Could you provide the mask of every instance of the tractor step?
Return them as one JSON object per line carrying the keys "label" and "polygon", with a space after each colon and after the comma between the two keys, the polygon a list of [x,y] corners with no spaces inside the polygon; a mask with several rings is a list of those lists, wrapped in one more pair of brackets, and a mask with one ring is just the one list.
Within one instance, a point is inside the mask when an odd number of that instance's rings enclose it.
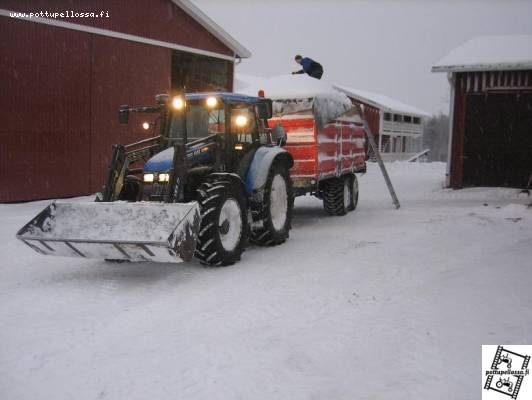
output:
{"label": "tractor step", "polygon": [[17,233],[17,237],[36,252],[48,255],[118,260],[164,262],[175,262],[188,261],[193,258],[201,218],[198,203],[166,203],[140,202],[136,203],[118,202],[94,202],[88,203],[54,202],[42,211]]}

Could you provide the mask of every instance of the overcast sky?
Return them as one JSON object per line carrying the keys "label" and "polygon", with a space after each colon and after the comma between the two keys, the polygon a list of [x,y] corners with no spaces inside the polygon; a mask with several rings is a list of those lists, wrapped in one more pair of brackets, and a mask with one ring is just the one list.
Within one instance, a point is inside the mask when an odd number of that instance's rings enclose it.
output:
{"label": "overcast sky", "polygon": [[532,34],[532,0],[437,1],[433,0],[402,1],[292,0],[194,0],[192,1],[252,52],[252,58],[243,60],[237,68],[237,72],[267,77],[291,72],[299,67],[293,61],[294,55],[299,53],[319,61],[324,67],[325,73],[323,78],[336,83],[387,95],[432,113],[442,111],[448,114],[449,88],[445,74],[430,73],[431,66],[453,49],[472,37],[490,34]]}

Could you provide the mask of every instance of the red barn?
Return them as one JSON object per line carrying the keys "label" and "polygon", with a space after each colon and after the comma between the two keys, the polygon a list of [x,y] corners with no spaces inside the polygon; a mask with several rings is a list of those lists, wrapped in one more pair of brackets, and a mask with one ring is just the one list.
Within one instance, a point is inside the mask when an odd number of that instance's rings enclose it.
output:
{"label": "red barn", "polygon": [[508,35],[504,36],[486,36],[473,39],[453,50],[432,68],[433,72],[447,72],[451,88],[450,127],[450,148],[447,166],[447,185],[454,188],[473,186],[497,186],[522,188],[531,184],[532,178],[532,35]]}
{"label": "red barn", "polygon": [[250,52],[222,29],[188,0],[85,1],[81,0],[1,0],[0,6],[0,79],[2,92],[0,106],[0,201],[5,202],[83,195],[98,192],[103,182],[113,143],[127,143],[145,136],[137,120],[125,127],[117,124],[117,110],[121,104],[153,104],[155,95],[186,87],[187,91],[232,90],[235,59],[250,57]]}

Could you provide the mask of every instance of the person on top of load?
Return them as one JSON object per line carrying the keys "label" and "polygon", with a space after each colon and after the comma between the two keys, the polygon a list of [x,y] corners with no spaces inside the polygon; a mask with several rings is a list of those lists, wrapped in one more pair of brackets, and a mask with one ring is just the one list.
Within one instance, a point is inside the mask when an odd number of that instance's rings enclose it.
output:
{"label": "person on top of load", "polygon": [[317,79],[321,79],[323,72],[323,68],[321,64],[315,61],[308,57],[303,57],[300,55],[295,55],[295,61],[302,66],[302,69],[298,71],[292,72],[292,74],[301,74],[306,73],[310,76]]}

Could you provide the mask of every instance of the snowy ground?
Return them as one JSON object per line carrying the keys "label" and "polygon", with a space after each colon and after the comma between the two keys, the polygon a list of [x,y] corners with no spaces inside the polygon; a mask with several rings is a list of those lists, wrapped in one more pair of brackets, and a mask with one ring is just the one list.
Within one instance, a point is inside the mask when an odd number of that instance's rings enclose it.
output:
{"label": "snowy ground", "polygon": [[298,198],[290,241],[278,248],[249,248],[238,265],[220,269],[205,268],[194,262],[178,266],[141,264],[108,265],[103,262],[41,257],[14,239],[15,231],[48,202],[0,206],[0,399],[317,399],[475,399],[481,397],[481,344],[532,344],[532,209],[524,207],[531,199],[517,196],[517,191],[499,189],[441,190],[445,165],[396,163],[388,165],[403,207],[395,211],[375,165],[360,179],[361,193],[358,211],[345,217],[326,217],[318,199]]}

